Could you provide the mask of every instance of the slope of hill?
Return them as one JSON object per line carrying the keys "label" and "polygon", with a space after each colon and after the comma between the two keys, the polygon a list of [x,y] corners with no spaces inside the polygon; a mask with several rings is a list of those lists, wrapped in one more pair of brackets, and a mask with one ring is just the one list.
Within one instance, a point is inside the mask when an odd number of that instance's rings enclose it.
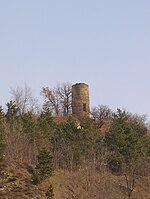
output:
{"label": "slope of hill", "polygon": [[[50,178],[44,181],[38,185],[34,185],[31,183],[31,179],[33,167],[26,164],[19,164],[15,163],[10,165],[6,164],[1,165],[2,171],[1,169],[0,182],[0,198],[5,199],[45,199],[47,198],[45,194],[47,191],[50,184],[54,185],[53,186],[54,192],[54,199],[75,199],[73,198],[80,199],[124,199],[128,198],[126,193],[127,193],[125,181],[123,176],[115,176],[109,173],[99,174],[87,173],[86,169],[84,170],[72,173],[65,173],[62,171],[56,171],[54,175]],[[143,178],[139,180],[133,195],[134,198],[139,199],[150,199],[150,190],[149,192],[150,185],[150,181]]]}

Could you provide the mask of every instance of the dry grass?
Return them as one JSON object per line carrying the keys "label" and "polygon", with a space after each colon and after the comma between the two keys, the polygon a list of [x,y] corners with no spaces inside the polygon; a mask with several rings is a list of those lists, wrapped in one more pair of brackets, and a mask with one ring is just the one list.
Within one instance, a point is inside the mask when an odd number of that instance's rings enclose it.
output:
{"label": "dry grass", "polygon": [[[46,199],[45,194],[47,190],[49,185],[52,184],[54,189],[55,199],[115,199],[127,199],[125,182],[123,176],[115,176],[110,173],[105,173],[101,174],[95,173],[91,173],[86,170],[82,170],[78,172],[70,173],[65,173],[62,171],[56,171],[51,178],[44,181],[40,184],[36,186],[31,184],[32,166],[25,164],[12,163],[11,165],[5,164],[3,166],[1,165],[3,176],[1,173],[0,190],[0,198],[5,199],[35,199],[37,198],[42,199]],[[133,198],[136,199],[150,199],[150,190],[149,192],[150,184],[150,180],[146,177],[138,180],[134,191]]]}

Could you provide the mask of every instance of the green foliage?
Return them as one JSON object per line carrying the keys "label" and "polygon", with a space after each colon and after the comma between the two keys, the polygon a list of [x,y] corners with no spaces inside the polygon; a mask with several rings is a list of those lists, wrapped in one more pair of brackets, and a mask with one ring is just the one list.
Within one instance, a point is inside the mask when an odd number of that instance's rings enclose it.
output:
{"label": "green foliage", "polygon": [[92,160],[94,157],[94,153],[97,154],[100,147],[99,144],[101,137],[100,133],[96,131],[92,122],[90,119],[83,120],[81,124],[71,117],[69,117],[67,121],[65,123],[58,125],[56,130],[54,134],[49,139],[51,144],[52,150],[57,158],[58,159],[54,159],[55,165],[59,165],[58,169],[59,168],[63,168],[65,164],[65,169],[72,171],[76,170],[87,161],[91,158]]}
{"label": "green foliage", "polygon": [[29,112],[27,113],[22,114],[20,118],[21,118],[21,122],[22,130],[24,134],[28,135],[32,136],[31,135],[34,131],[35,124],[34,119],[32,113]]}
{"label": "green foliage", "polygon": [[43,106],[43,110],[40,116],[40,118],[45,120],[47,123],[48,124],[50,124],[50,126],[53,121],[52,116],[52,114],[50,108],[44,107]]}
{"label": "green foliage", "polygon": [[6,104],[7,108],[6,117],[8,121],[13,121],[18,114],[18,109],[14,101],[11,101]]}
{"label": "green foliage", "polygon": [[32,183],[35,185],[39,184],[40,183],[45,179],[51,176],[54,170],[53,164],[52,160],[53,158],[50,152],[48,152],[44,147],[39,153],[37,156],[37,164],[35,170],[31,179]]}
{"label": "green foliage", "polygon": [[143,124],[138,123],[138,121],[133,119],[129,114],[124,111],[122,111],[118,109],[117,113],[114,114],[112,120],[112,124],[110,130],[110,131],[106,136],[105,141],[110,149],[113,155],[109,158],[108,163],[110,167],[111,168],[115,170],[121,170],[122,165],[126,165],[128,168],[134,165],[136,165],[136,162],[142,157],[148,155],[149,145],[149,139],[147,135],[147,130],[145,125]]}
{"label": "green foliage", "polygon": [[51,183],[50,186],[48,188],[47,192],[45,194],[47,199],[53,199],[54,197],[53,187]]}
{"label": "green foliage", "polygon": [[36,185],[40,183],[41,181],[41,179],[38,173],[35,171],[33,174],[33,175],[31,179],[32,184]]}
{"label": "green foliage", "polygon": [[0,160],[1,162],[4,158],[5,148],[6,150],[6,145],[1,135],[0,136]]}
{"label": "green foliage", "polygon": [[42,181],[43,180],[46,178],[51,176],[54,170],[53,165],[53,161],[52,163],[53,158],[50,152],[48,152],[45,148],[41,150],[37,156],[37,160],[36,171]]}
{"label": "green foliage", "polygon": [[2,133],[0,133],[0,161],[2,161],[4,159],[5,155],[6,144],[4,138],[2,137],[4,137]]}
{"label": "green foliage", "polygon": [[53,132],[54,125],[55,125],[53,121],[52,115],[50,109],[46,107],[44,107],[42,112],[38,120],[38,125],[40,130],[43,134],[44,135],[48,136],[51,132],[52,130]]}
{"label": "green foliage", "polygon": [[117,173],[115,172],[119,172],[120,174],[122,166],[123,158],[120,154],[116,153],[113,154],[109,157],[107,161],[108,163],[109,168],[111,171]]}
{"label": "green foliage", "polygon": [[0,105],[0,121],[2,121],[3,120],[5,115],[3,111],[3,109]]}
{"label": "green foliage", "polygon": [[6,147],[5,138],[5,115],[3,111],[2,107],[0,107],[0,160],[1,162],[4,158],[4,155]]}

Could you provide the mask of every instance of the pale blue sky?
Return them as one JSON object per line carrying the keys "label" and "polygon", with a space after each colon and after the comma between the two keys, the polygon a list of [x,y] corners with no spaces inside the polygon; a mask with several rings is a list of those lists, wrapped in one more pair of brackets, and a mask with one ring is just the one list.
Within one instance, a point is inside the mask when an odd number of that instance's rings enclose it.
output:
{"label": "pale blue sky", "polygon": [[23,87],[25,83],[33,89],[35,96],[40,99],[40,94],[41,88],[46,86],[53,87],[58,83],[68,82],[72,83],[81,82],[89,83],[91,107],[100,104],[108,105],[112,109],[121,108],[125,108],[133,113],[147,114],[150,119],[150,0],[0,0],[0,67],[1,71],[0,86],[0,105],[3,105],[10,100],[10,87],[22,86]]}

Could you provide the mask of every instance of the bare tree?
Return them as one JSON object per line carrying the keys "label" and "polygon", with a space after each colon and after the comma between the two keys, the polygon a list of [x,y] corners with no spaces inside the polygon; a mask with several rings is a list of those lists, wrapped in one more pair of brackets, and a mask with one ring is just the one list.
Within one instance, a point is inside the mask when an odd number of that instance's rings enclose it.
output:
{"label": "bare tree", "polygon": [[97,124],[100,129],[107,121],[107,124],[110,120],[112,113],[111,108],[110,110],[107,106],[103,105],[100,105],[97,107],[92,108],[91,113],[91,115],[94,120]]}
{"label": "bare tree", "polygon": [[71,111],[71,99],[72,93],[71,84],[69,83],[64,83],[60,85],[58,83],[57,87],[53,88],[43,87],[41,93],[44,96],[45,100],[44,106],[49,106],[53,114],[57,116],[60,115],[69,115],[69,114]]}
{"label": "bare tree", "polygon": [[71,112],[71,105],[72,91],[72,87],[70,83],[63,83],[62,85],[58,85],[57,90],[58,88],[58,93],[60,96],[60,100],[63,113],[63,115],[69,115]]}
{"label": "bare tree", "polygon": [[19,109],[19,113],[22,114],[29,111],[29,112],[33,112],[36,108],[37,110],[37,100],[33,95],[31,88],[26,85],[25,84],[24,88],[18,86],[14,89],[15,88],[11,88],[11,92],[10,90],[12,100],[16,102],[15,103],[18,109]]}
{"label": "bare tree", "polygon": [[57,91],[55,90],[57,89],[51,89],[47,87],[44,88],[43,86],[41,94],[43,95],[45,99],[44,106],[49,107],[53,114],[57,116],[60,115],[60,96],[59,96]]}

